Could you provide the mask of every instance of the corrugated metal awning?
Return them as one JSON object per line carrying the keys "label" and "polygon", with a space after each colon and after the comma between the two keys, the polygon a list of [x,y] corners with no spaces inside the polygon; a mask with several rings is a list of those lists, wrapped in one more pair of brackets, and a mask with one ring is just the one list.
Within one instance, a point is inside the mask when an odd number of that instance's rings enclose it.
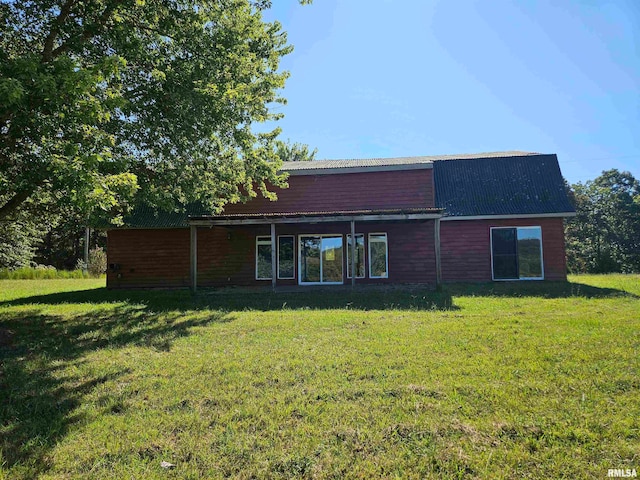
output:
{"label": "corrugated metal awning", "polygon": [[408,209],[357,210],[331,211],[294,212],[217,215],[189,216],[189,224],[193,226],[234,225],[263,224],[308,223],[363,221],[386,221],[419,220],[437,219],[442,217],[442,209],[434,208],[412,208]]}

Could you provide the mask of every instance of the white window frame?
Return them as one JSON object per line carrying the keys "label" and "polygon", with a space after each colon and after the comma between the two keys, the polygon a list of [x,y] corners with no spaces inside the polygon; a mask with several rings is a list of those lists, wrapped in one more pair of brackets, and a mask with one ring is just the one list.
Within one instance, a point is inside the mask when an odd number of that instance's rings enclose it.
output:
{"label": "white window frame", "polygon": [[[543,228],[539,225],[528,225],[524,226],[502,226],[490,227],[490,242],[491,270],[492,281],[500,282],[501,281],[540,281],[545,279],[544,261],[543,252]],[[516,229],[516,242],[517,240],[517,230],[520,229],[527,229],[536,228],[540,230],[540,250],[541,272],[541,277],[521,277],[510,279],[496,279],[494,276],[494,265],[493,242],[493,231],[497,229]]]}
{"label": "white window frame", "polygon": [[255,276],[256,280],[272,280],[272,276],[262,278],[258,276],[258,262],[259,258],[258,253],[258,245],[271,245],[271,253],[273,257],[273,246],[271,243],[271,237],[264,235],[256,235],[255,254]]}
{"label": "white window frame", "polygon": [[[296,240],[295,235],[279,235],[277,238],[277,279],[286,279],[288,280],[297,278],[296,277]],[[286,277],[280,276],[280,238],[292,238],[292,246],[293,250],[292,253],[293,257],[292,259],[293,271],[293,275],[290,277]]]}
{"label": "white window frame", "polygon": [[[367,246],[369,262],[368,260],[369,269],[368,267],[369,278],[374,279],[384,279],[389,278],[389,265],[388,242],[388,236],[386,232],[372,232],[368,234],[368,244]],[[371,267],[373,262],[371,260],[371,237],[374,236],[382,236],[382,234],[385,238],[385,257],[386,265],[385,263],[386,276],[373,276],[371,272]],[[373,243],[382,243],[378,240],[374,240]]]}
{"label": "white window frame", "polygon": [[[363,257],[362,259],[364,263],[364,272],[362,276],[356,276],[356,279],[362,279],[366,278],[367,267],[366,254],[365,237],[365,233],[355,233],[356,241],[356,250],[357,248],[357,237],[362,237],[363,241]],[[349,269],[351,265],[350,260],[350,252],[349,241],[348,241],[351,236],[350,233],[346,235],[345,249],[346,251],[345,257],[347,261],[346,264],[346,271],[347,275],[346,278],[350,279],[353,277],[349,273]]]}
{"label": "white window frame", "polygon": [[[320,246],[320,282],[302,282],[302,274],[300,273],[298,279],[298,284],[303,286],[310,285],[344,285],[344,248],[345,243],[343,234],[312,234],[306,233],[298,235],[298,272],[303,272],[302,271],[301,262],[302,258],[301,237],[318,237],[321,239]],[[335,238],[340,236],[342,243],[342,251],[341,262],[343,266],[343,279],[339,282],[322,282],[323,274],[322,249],[322,239],[323,237]]]}

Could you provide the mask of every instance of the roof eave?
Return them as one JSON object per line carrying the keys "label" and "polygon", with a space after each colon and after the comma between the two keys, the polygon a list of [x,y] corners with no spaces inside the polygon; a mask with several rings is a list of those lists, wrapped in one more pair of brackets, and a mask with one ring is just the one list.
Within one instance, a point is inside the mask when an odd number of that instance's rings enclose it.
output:
{"label": "roof eave", "polygon": [[239,218],[235,219],[225,218],[201,217],[194,217],[189,219],[190,226],[222,226],[245,225],[284,224],[343,222],[355,221],[360,222],[382,221],[425,220],[438,219],[442,217],[441,213],[399,213],[395,214],[373,214],[351,215],[323,215],[297,216],[291,217],[283,216],[273,217]]}
{"label": "roof eave", "polygon": [[576,212],[553,212],[549,213],[518,214],[490,214],[486,215],[450,216],[443,216],[441,220],[444,221],[479,220],[488,220],[511,219],[547,218],[559,218],[572,217],[576,216]]}
{"label": "roof eave", "polygon": [[290,176],[305,175],[323,175],[340,174],[363,173],[416,170],[433,169],[433,163],[419,163],[415,164],[384,165],[370,166],[339,167],[321,168],[299,168],[291,169],[283,168],[280,172],[287,172]]}

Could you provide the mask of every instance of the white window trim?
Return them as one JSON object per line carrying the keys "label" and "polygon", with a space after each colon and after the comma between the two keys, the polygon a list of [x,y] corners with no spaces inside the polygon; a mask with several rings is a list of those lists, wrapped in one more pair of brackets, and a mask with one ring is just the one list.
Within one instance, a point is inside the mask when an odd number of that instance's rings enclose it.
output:
{"label": "white window trim", "polygon": [[[296,260],[295,262],[296,254],[296,240],[295,235],[279,235],[277,238],[277,278],[279,279],[288,280],[295,279],[296,271]],[[280,276],[280,238],[290,238],[293,240],[292,245],[293,250],[292,252],[293,256],[292,260],[293,266],[293,275],[290,277],[286,277]]]}
{"label": "white window trim", "polygon": [[303,286],[312,285],[340,285],[344,284],[344,269],[343,271],[343,279],[339,282],[303,282],[301,272],[302,272],[301,263],[302,258],[301,237],[321,237],[320,256],[320,280],[323,276],[322,249],[322,237],[329,237],[333,238],[340,237],[342,241],[343,249],[341,258],[341,262],[344,268],[344,234],[319,234],[307,233],[298,235],[298,272],[300,272],[298,279],[298,284]]}
{"label": "white window trim", "polygon": [[[368,234],[368,246],[367,244],[368,252],[368,267],[369,278],[374,279],[384,279],[389,278],[389,266],[388,243],[388,237],[386,232],[372,232]],[[371,260],[371,237],[376,235],[384,235],[385,239],[385,260],[386,262],[385,266],[386,274],[385,276],[373,276],[371,272],[371,267],[373,262]],[[378,240],[374,240],[373,244],[374,243],[382,243]]]}
{"label": "white window trim", "polygon": [[[528,225],[524,226],[508,226],[490,227],[490,240],[491,270],[492,281],[500,282],[501,281],[540,281],[545,279],[544,261],[543,252],[543,228],[539,225]],[[538,228],[540,231],[540,253],[541,269],[542,277],[522,277],[510,279],[496,279],[494,276],[493,239],[493,233],[494,229],[516,229],[516,241],[517,239],[517,228]]]}
{"label": "white window trim", "polygon": [[262,236],[258,235],[256,236],[255,251],[255,276],[256,280],[272,280],[272,276],[262,278],[258,276],[258,245],[270,245],[271,247],[271,253],[273,257],[273,245],[271,245],[271,237],[263,235]]}
{"label": "white window trim", "polygon": [[[356,279],[362,279],[366,278],[367,265],[366,258],[366,248],[364,244],[365,242],[365,233],[356,233],[356,242],[358,237],[362,237],[363,241],[363,251],[364,273],[362,276],[356,276]],[[349,273],[349,269],[351,265],[350,262],[350,249],[348,240],[351,236],[350,232],[346,237],[345,248],[346,252],[345,256],[347,260],[346,265],[346,271],[347,275],[346,278],[351,279],[352,277]],[[357,248],[357,242],[356,244],[356,250]]]}

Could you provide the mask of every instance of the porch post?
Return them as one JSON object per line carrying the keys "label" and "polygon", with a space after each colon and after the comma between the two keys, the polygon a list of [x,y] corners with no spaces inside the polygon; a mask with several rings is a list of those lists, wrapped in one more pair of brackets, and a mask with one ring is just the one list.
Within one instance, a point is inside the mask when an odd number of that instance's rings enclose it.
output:
{"label": "porch post", "polygon": [[277,262],[277,246],[276,242],[275,223],[271,223],[271,234],[272,256],[272,291],[273,289],[275,292],[276,286]]}
{"label": "porch post", "polygon": [[191,289],[193,293],[197,293],[197,227],[191,224],[190,229],[190,271]]}
{"label": "porch post", "polygon": [[436,279],[436,286],[440,286],[442,281],[441,274],[441,257],[440,234],[440,218],[436,218],[434,226],[435,253]]}
{"label": "porch post", "polygon": [[352,241],[350,249],[351,249],[350,254],[351,273],[352,273],[351,281],[352,289],[355,285],[356,276],[355,267],[356,243],[355,230],[355,221],[351,219],[351,239]]}

